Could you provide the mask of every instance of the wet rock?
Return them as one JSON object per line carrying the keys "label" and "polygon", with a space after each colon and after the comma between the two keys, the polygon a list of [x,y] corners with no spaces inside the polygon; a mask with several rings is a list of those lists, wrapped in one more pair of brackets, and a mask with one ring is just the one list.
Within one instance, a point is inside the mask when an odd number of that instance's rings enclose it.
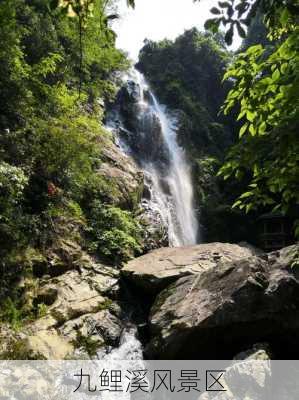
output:
{"label": "wet rock", "polygon": [[278,252],[231,261],[224,261],[218,262],[217,268],[209,268],[204,272],[184,277],[171,285],[160,294],[151,310],[150,325],[152,339],[147,349],[147,356],[152,357],[171,359],[181,358],[186,359],[202,358],[229,359],[246,346],[250,347],[254,343],[261,341],[269,342],[277,356],[282,349],[284,355],[293,354],[297,343],[299,324],[299,282],[295,275],[290,267],[295,257],[295,247],[289,247]]}
{"label": "wet rock", "polygon": [[94,343],[96,343],[99,347],[103,345],[116,346],[119,341],[122,329],[122,325],[120,321],[107,310],[103,310],[94,314],[87,314],[73,320],[69,321],[62,326],[59,330],[61,334],[69,339],[73,342],[82,338],[87,338]]}
{"label": "wet rock", "polygon": [[165,146],[160,119],[152,112],[153,98],[149,91],[142,92],[139,84],[133,81],[128,81],[122,88],[118,95],[115,107],[118,111],[121,117],[114,119],[114,125],[117,126],[116,121],[121,119],[123,124],[119,123],[118,130],[118,134],[130,149],[132,155],[139,165],[145,162],[151,162],[161,169],[167,169],[169,162],[169,152]]}
{"label": "wet rock", "polygon": [[214,268],[221,262],[243,259],[255,254],[256,250],[232,244],[220,243],[212,243],[187,247],[175,248],[162,248],[128,262],[121,272],[123,277],[134,284],[134,285],[148,293],[156,295],[173,282],[184,276],[199,274],[209,269]]}

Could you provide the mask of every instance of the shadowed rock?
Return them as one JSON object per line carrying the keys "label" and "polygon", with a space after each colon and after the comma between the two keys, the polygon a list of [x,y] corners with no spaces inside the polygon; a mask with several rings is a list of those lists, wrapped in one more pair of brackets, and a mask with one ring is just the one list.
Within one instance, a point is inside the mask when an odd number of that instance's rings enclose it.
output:
{"label": "shadowed rock", "polygon": [[299,282],[291,268],[292,263],[295,256],[295,247],[289,247],[278,252],[231,261],[222,261],[218,262],[217,268],[208,268],[205,272],[183,277],[163,291],[158,297],[151,310],[150,325],[152,339],[147,349],[147,355],[152,358],[169,359],[192,359],[201,358],[228,359],[251,344],[261,341],[268,341],[278,353],[282,347],[285,355],[294,348],[298,338],[299,320]]}

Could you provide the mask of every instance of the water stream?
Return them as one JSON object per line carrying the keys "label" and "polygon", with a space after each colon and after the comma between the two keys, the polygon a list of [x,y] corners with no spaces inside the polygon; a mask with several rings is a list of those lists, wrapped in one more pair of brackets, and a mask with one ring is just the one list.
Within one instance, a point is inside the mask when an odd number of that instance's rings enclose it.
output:
{"label": "water stream", "polygon": [[122,115],[111,118],[108,123],[111,129],[115,128],[115,120],[122,125],[121,132],[125,133],[125,137],[118,135],[120,145],[125,152],[133,156],[145,174],[145,178],[150,194],[149,198],[143,200],[143,205],[155,213],[159,215],[168,233],[169,246],[176,247],[196,244],[198,240],[198,225],[194,201],[191,172],[184,150],[179,145],[177,139],[177,122],[175,117],[169,115],[165,107],[160,104],[142,75],[139,71],[133,70],[127,78],[127,85],[133,93],[134,101],[134,108],[129,126],[133,132],[124,125]]}
{"label": "water stream", "polygon": [[[199,237],[199,232],[196,211],[194,207],[194,201],[191,172],[184,150],[179,145],[177,139],[177,122],[158,101],[140,72],[133,70],[125,79],[125,95],[120,96],[116,105],[108,117],[107,126],[114,134],[119,146],[123,152],[132,157],[143,171],[148,194],[142,201],[143,208],[148,211],[150,215],[157,215],[167,231],[169,245],[175,247],[197,244]],[[105,361],[114,362],[118,360],[142,360],[142,346],[137,337],[137,329],[129,327],[124,330],[119,346],[104,357]]]}

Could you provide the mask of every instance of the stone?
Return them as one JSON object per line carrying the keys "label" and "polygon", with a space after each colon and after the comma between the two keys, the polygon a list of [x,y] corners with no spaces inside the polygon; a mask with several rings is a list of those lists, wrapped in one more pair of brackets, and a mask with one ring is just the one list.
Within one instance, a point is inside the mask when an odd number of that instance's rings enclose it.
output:
{"label": "stone", "polygon": [[209,269],[214,269],[220,263],[227,261],[240,260],[256,254],[259,251],[252,248],[238,246],[234,244],[218,243],[211,243],[187,247],[173,248],[163,248],[155,250],[145,255],[128,262],[121,272],[123,277],[140,289],[152,295],[155,295],[180,278],[185,276],[199,274]]}
{"label": "stone", "polygon": [[243,349],[264,340],[270,344],[276,357],[294,357],[298,335],[299,323],[299,282],[291,268],[295,256],[294,247],[290,247],[274,253],[218,263],[217,268],[209,268],[205,272],[183,277],[161,292],[151,310],[150,321],[151,340],[146,350],[147,357],[163,359],[230,359]]}
{"label": "stone", "polygon": [[121,152],[121,151],[114,143],[110,142],[109,146],[105,146],[102,151],[101,157],[103,161],[98,170],[98,174],[106,180],[108,185],[113,189],[109,194],[111,197],[110,202],[116,206],[120,206],[131,210],[136,208],[141,198],[143,191],[143,173],[138,168],[132,159]]}
{"label": "stone", "polygon": [[106,298],[104,297],[86,281],[82,277],[78,271],[70,271],[65,274],[57,278],[50,281],[43,290],[53,288],[57,290],[57,299],[49,308],[51,315],[61,323],[68,320],[78,317],[84,314],[93,313],[99,310],[102,304],[106,303]]}
{"label": "stone", "polygon": [[42,331],[38,332],[34,335],[26,337],[23,342],[23,348],[24,354],[28,354],[31,359],[61,360],[65,359],[71,355],[74,349],[72,344],[57,334],[58,333],[54,330],[50,331]]}
{"label": "stone", "polygon": [[107,310],[102,310],[97,313],[91,314],[87,314],[73,320],[66,322],[59,330],[60,333],[71,341],[75,341],[79,338],[88,338],[94,342],[98,342],[99,346],[104,344],[112,346],[116,346],[118,344],[122,330],[122,322],[118,319]]}
{"label": "stone", "polygon": [[234,357],[234,360],[271,360],[272,357],[270,348],[269,344],[265,343],[258,343],[253,345],[251,349],[242,352],[238,354]]}

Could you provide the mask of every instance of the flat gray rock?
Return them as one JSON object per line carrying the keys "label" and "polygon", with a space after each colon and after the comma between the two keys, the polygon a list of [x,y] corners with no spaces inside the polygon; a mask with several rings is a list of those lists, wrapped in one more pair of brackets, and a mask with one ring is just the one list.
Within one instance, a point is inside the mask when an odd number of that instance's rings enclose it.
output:
{"label": "flat gray rock", "polygon": [[215,268],[219,264],[225,262],[244,259],[258,253],[258,250],[249,246],[240,246],[235,244],[219,243],[210,243],[187,247],[173,248],[163,248],[155,250],[145,255],[128,262],[121,272],[124,278],[131,282],[140,289],[145,291],[150,294],[155,295],[172,283],[182,277],[201,273],[211,268]]}

